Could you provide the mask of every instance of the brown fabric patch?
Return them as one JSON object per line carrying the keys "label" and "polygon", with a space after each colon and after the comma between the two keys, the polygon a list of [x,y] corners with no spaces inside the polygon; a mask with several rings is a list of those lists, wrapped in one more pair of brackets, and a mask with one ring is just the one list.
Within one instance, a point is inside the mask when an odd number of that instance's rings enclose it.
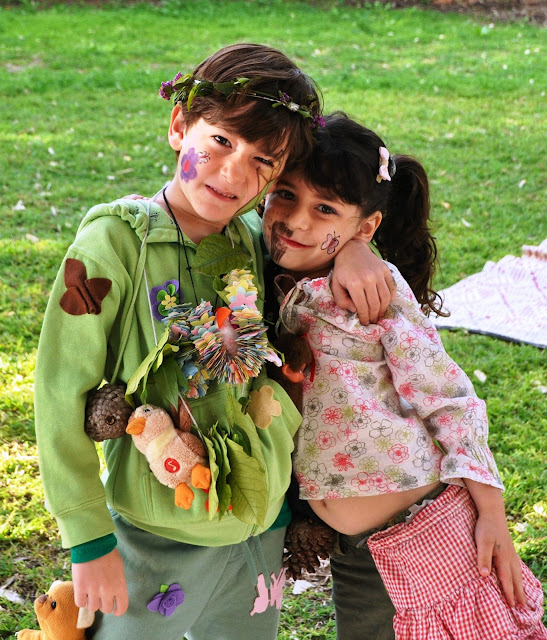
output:
{"label": "brown fabric patch", "polygon": [[70,315],[100,314],[102,301],[111,289],[112,280],[104,278],[95,278],[87,279],[86,267],[83,262],[68,257],[65,264],[65,270],[64,279],[67,290],[61,298],[60,303],[61,308]]}

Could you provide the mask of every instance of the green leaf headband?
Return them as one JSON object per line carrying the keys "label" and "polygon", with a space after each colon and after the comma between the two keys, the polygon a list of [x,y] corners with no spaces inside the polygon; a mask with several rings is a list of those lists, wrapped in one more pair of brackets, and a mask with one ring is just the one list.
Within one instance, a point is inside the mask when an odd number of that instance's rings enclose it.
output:
{"label": "green leaf headband", "polygon": [[308,105],[301,105],[293,101],[289,95],[279,90],[277,97],[261,92],[252,90],[248,88],[252,82],[249,78],[241,77],[234,80],[223,82],[214,82],[198,78],[191,74],[182,75],[179,71],[172,81],[162,82],[159,91],[159,95],[169,101],[173,96],[175,104],[186,101],[188,111],[190,111],[194,98],[198,96],[209,96],[216,92],[228,100],[234,93],[242,94],[271,102],[273,108],[283,107],[306,118],[310,118],[312,128],[325,126],[324,118],[318,113],[314,116],[312,111],[317,111],[318,104],[315,100]]}

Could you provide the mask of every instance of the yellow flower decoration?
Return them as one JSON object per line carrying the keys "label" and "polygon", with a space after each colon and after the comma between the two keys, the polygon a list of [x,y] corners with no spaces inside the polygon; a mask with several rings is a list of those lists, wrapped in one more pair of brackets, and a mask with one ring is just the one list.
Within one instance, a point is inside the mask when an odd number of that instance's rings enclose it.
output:
{"label": "yellow flower decoration", "polygon": [[247,406],[247,412],[251,417],[258,428],[265,429],[270,425],[274,416],[280,416],[282,410],[281,405],[278,401],[274,399],[274,389],[268,385],[264,385],[257,391],[252,391],[250,395],[250,400]]}
{"label": "yellow flower decoration", "polygon": [[177,305],[177,300],[176,296],[172,296],[168,294],[167,294],[162,302],[163,306],[165,309],[169,309]]}

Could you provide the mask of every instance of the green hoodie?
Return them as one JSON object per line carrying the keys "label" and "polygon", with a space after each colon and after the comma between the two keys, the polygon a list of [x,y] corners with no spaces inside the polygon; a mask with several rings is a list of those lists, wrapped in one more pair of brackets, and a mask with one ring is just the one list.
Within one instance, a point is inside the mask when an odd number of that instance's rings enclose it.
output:
{"label": "green hoodie", "polygon": [[[100,461],[95,444],[83,430],[87,394],[105,380],[126,383],[166,327],[152,316],[148,293],[152,288],[178,278],[180,264],[182,300],[198,304],[202,299],[216,301],[212,278],[193,271],[193,287],[186,268],[186,255],[191,265],[197,246],[184,236],[186,252],[179,250],[177,230],[162,208],[152,204],[147,215],[147,201],[119,201],[94,207],[83,220],[56,279],[46,311],[38,351],[35,388],[35,414],[40,467],[48,508],[57,519],[64,547],[73,547],[115,532],[108,505],[134,525],[152,533],[189,544],[217,546],[237,543],[268,528],[278,516],[290,478],[293,436],[302,418],[282,388],[263,373],[244,387],[235,387],[236,397],[243,397],[267,384],[273,387],[283,412],[265,429],[257,429],[266,465],[268,493],[268,508],[263,527],[247,525],[230,514],[210,520],[205,504],[208,495],[197,489],[191,510],[175,507],[173,490],[159,483],[129,435],[103,443],[108,472],[104,486],[100,476]],[[224,233],[250,255],[261,307],[264,295],[263,262],[260,246],[261,222],[254,211],[232,221]],[[197,425],[227,424],[226,411],[227,385],[213,383],[205,397],[188,401]],[[161,387],[149,389],[148,402],[162,406]]]}

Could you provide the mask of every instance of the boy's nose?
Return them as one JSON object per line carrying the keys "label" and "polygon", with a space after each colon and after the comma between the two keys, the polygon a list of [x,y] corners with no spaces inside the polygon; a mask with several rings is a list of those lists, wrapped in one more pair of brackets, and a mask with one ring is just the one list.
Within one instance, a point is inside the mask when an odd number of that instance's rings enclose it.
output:
{"label": "boy's nose", "polygon": [[230,184],[239,184],[244,180],[245,172],[245,167],[243,159],[239,154],[233,152],[229,157],[225,158],[220,173]]}

